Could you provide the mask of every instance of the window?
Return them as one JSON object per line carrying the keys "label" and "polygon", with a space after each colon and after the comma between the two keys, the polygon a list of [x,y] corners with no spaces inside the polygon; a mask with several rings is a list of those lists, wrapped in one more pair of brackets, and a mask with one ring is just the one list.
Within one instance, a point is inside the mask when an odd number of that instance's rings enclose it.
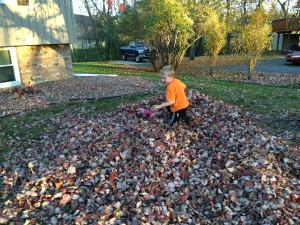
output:
{"label": "window", "polygon": [[18,65],[16,54],[16,49],[14,48],[0,48],[0,88],[10,87],[13,86],[19,85],[22,83],[21,82]]}
{"label": "window", "polygon": [[29,5],[29,0],[17,0],[18,5],[22,5],[27,6]]}
{"label": "window", "polygon": [[15,4],[19,5],[23,5],[28,6],[29,4],[29,0],[0,0],[0,4],[12,4],[17,5]]}
{"label": "window", "polygon": [[0,4],[16,4],[17,2],[17,0],[0,0]]}

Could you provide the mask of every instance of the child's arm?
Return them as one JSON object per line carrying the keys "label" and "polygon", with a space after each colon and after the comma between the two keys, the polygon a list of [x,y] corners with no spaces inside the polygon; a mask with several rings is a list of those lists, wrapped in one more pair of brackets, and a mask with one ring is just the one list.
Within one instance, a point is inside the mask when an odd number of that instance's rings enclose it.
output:
{"label": "child's arm", "polygon": [[171,101],[168,101],[163,103],[159,105],[153,105],[152,108],[156,110],[161,109],[161,108],[173,105],[175,102],[175,100]]}

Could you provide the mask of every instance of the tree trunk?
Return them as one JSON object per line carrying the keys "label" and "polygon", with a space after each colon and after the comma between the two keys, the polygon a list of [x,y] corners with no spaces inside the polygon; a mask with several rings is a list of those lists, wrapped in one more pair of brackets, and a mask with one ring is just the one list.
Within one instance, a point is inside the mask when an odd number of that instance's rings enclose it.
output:
{"label": "tree trunk", "polygon": [[280,6],[281,9],[284,14],[284,18],[287,18],[288,16],[288,9],[290,1],[291,0],[281,2],[280,0],[277,0],[277,2]]}
{"label": "tree trunk", "polygon": [[182,51],[180,54],[178,53],[177,57],[174,58],[174,62],[173,65],[175,69],[176,70],[181,62],[185,54],[186,50]]}
{"label": "tree trunk", "polygon": [[199,40],[200,45],[199,50],[199,56],[204,56],[205,54],[205,39],[203,35]]}
{"label": "tree trunk", "polygon": [[253,77],[255,69],[256,64],[257,62],[257,58],[255,57],[256,58],[251,58],[249,62],[248,78],[249,81],[252,77]]}
{"label": "tree trunk", "polygon": [[190,48],[190,60],[194,60],[195,58],[195,43],[193,43]]}
{"label": "tree trunk", "polygon": [[160,58],[157,50],[152,48],[150,52],[150,59],[151,63],[156,70],[158,70],[162,68],[160,62],[159,58],[160,60]]}
{"label": "tree trunk", "polygon": [[[226,0],[226,24],[228,27],[231,21],[230,22],[229,18],[231,14],[231,0]],[[225,50],[228,55],[230,51],[230,43],[231,37],[230,33],[227,33],[226,38],[226,45],[225,49],[227,50]]]}
{"label": "tree trunk", "polygon": [[247,2],[248,1],[244,0],[243,1],[242,5],[243,3],[243,12],[246,16],[247,12]]}
{"label": "tree trunk", "polygon": [[225,48],[226,54],[230,54],[232,51],[230,44],[231,40],[231,35],[232,34],[228,33],[226,35],[226,47]]}
{"label": "tree trunk", "polygon": [[109,40],[109,58],[111,62],[112,60],[112,49],[111,40]]}
{"label": "tree trunk", "polygon": [[212,77],[213,75],[213,67],[215,66],[216,56],[212,55],[211,54],[209,58],[210,62],[210,69],[209,76]]}

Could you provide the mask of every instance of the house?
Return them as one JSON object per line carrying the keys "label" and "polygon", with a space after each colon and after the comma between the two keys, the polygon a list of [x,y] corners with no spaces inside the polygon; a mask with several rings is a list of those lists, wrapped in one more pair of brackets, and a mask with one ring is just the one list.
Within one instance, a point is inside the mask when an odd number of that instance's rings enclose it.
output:
{"label": "house", "polygon": [[274,44],[273,49],[275,49],[278,53],[278,51],[285,52],[289,50],[296,50],[300,44],[300,17],[291,17],[289,18],[281,19],[272,21],[272,28],[274,33],[276,33],[274,41]]}
{"label": "house", "polygon": [[[93,61],[93,57],[97,56],[99,57],[99,52],[94,48],[96,43],[94,39],[94,34],[89,16],[86,15],[74,14],[74,27],[76,35],[76,39],[74,44],[72,44],[72,59],[77,62],[80,61]],[[100,60],[99,58],[97,59]]]}
{"label": "house", "polygon": [[72,0],[0,0],[0,88],[10,87],[23,84],[28,85],[46,81],[51,81],[68,78],[73,76],[70,43],[75,43],[75,35],[73,17]]}
{"label": "house", "polygon": [[88,49],[94,46],[95,44],[95,40],[94,42],[93,37],[89,37],[89,35],[92,31],[92,27],[91,22],[89,16],[84,15],[74,14],[74,24],[76,35],[76,39],[75,44],[74,46],[78,49]]}

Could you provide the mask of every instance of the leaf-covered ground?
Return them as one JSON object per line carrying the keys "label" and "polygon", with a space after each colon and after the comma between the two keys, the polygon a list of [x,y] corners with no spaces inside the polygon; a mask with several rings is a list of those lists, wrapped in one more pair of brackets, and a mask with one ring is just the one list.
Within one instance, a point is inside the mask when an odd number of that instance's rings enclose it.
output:
{"label": "leaf-covered ground", "polygon": [[2,117],[40,109],[48,107],[53,104],[61,103],[71,101],[85,99],[93,99],[134,94],[137,93],[149,92],[159,87],[158,83],[153,81],[147,80],[140,78],[136,78],[121,76],[112,77],[106,76],[99,76],[97,77],[75,77],[71,79],[49,82],[41,83],[34,86],[15,88],[0,92],[0,117]]}
{"label": "leaf-covered ground", "polygon": [[137,104],[123,105],[116,112],[89,116],[85,114],[66,112],[52,117],[52,124],[45,124],[46,128],[38,141],[31,139],[21,143],[16,137],[8,143],[12,149],[11,153],[6,153],[0,165],[0,175],[2,198],[0,209],[0,223],[5,224],[11,222],[23,224],[299,224],[300,204],[300,166],[299,149],[292,147],[278,144],[275,139],[259,128],[252,125],[250,119],[241,109],[195,91],[190,90],[188,94],[191,104],[189,111],[190,125],[178,124],[173,128],[166,128],[165,117],[148,118],[137,113],[137,107],[147,107],[156,102],[163,100],[163,94],[158,95],[149,100],[142,101]]}

